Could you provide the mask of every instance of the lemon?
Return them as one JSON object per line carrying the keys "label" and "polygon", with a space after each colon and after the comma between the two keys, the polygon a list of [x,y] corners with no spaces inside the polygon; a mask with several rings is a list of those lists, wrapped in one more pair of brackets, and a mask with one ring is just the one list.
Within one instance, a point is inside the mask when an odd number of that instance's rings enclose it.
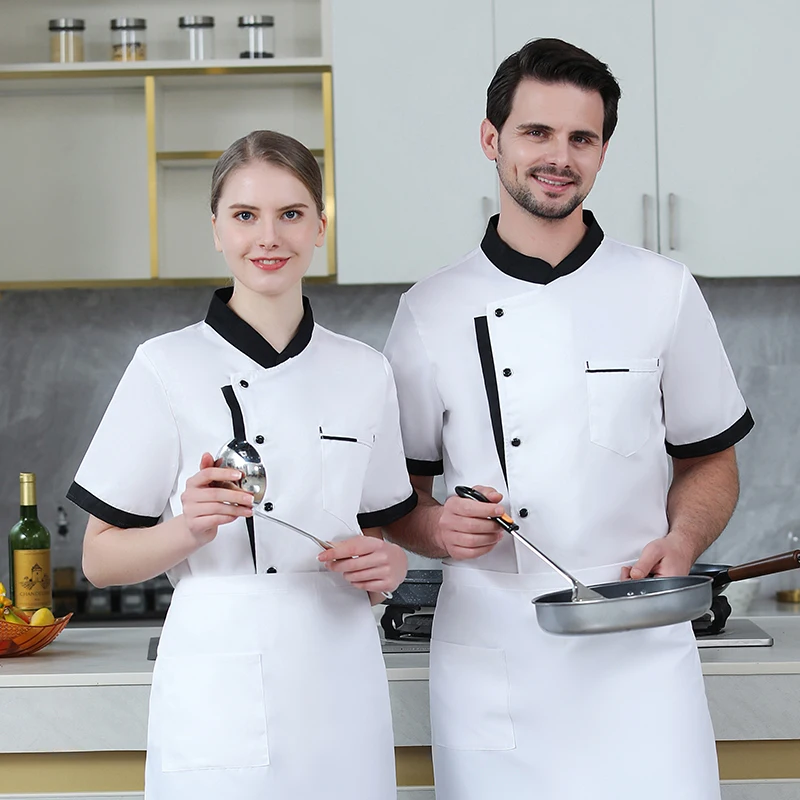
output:
{"label": "lemon", "polygon": [[54,616],[49,608],[39,608],[32,616],[30,622],[30,626],[44,626],[53,624],[55,620]]}
{"label": "lemon", "polygon": [[0,582],[0,597],[5,596],[6,594],[6,590],[4,585]]}

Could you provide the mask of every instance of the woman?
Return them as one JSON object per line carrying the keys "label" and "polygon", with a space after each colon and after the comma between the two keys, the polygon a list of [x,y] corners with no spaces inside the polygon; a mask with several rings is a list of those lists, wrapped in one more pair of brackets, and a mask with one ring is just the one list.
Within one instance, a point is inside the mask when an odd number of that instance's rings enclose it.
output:
{"label": "woman", "polygon": [[[396,797],[390,713],[386,677],[370,603],[402,582],[408,565],[403,550],[382,540],[380,528],[409,512],[417,502],[405,471],[393,378],[384,357],[367,346],[317,326],[300,283],[326,230],[320,170],[311,152],[293,138],[261,130],[235,142],[218,160],[212,179],[211,205],[214,240],[233,274],[233,286],[214,293],[205,321],[141,344],[124,375],[67,496],[91,514],[84,541],[84,572],[95,586],[140,582],[166,571],[176,588],[160,641],[151,694],[146,775],[146,800],[308,798],[382,800]],[[233,438],[248,439],[258,450],[267,471],[267,490],[260,509],[336,545],[323,553],[309,540],[253,512],[253,496],[237,487],[238,471],[214,467],[212,452]],[[109,454],[121,468],[109,470]]]}

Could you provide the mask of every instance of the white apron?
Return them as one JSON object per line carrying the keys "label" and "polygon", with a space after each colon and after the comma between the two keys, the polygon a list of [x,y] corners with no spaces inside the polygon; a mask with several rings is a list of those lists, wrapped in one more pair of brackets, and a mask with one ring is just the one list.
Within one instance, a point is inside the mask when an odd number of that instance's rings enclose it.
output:
{"label": "white apron", "polygon": [[[540,629],[531,599],[546,592],[565,588],[558,574],[517,574],[444,566],[444,582],[437,603],[431,651],[430,685],[433,751],[437,800],[579,800],[720,800],[714,740],[697,649],[689,623],[640,631],[586,636],[555,636]],[[618,579],[621,564],[574,572],[581,582],[595,583]]]}
{"label": "white apron", "polygon": [[154,670],[150,705],[145,800],[396,800],[396,786],[388,686],[377,630],[366,593],[349,586],[338,574],[310,572],[226,577],[185,577],[179,581],[164,625]]}

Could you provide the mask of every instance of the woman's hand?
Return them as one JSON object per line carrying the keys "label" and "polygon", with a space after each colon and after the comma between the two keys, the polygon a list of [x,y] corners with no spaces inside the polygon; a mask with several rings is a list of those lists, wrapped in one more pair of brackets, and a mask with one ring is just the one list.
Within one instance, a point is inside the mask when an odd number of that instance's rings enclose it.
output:
{"label": "woman's hand", "polygon": [[403,549],[396,545],[371,535],[364,535],[350,538],[335,544],[334,548],[323,552],[317,557],[329,570],[341,573],[347,581],[356,588],[371,592],[393,592],[405,578],[408,566],[407,557]]}
{"label": "woman's hand", "polygon": [[200,546],[207,544],[215,538],[219,525],[230,523],[240,517],[250,517],[253,513],[253,496],[245,491],[213,485],[217,482],[239,481],[241,473],[234,469],[214,467],[214,459],[210,453],[205,453],[201,459],[199,471],[187,480],[185,489],[181,496],[183,515],[187,530]]}

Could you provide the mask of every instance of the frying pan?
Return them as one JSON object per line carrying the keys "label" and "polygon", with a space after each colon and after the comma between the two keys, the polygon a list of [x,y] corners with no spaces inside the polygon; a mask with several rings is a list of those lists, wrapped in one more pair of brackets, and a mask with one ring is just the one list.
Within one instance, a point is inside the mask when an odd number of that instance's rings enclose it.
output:
{"label": "frying pan", "polygon": [[[800,563],[800,550],[736,567],[723,567],[712,575],[701,574],[673,577],[656,577],[591,585],[589,589],[601,597],[580,600],[574,589],[575,579],[559,567],[557,571],[573,580],[573,589],[548,593],[533,600],[539,625],[544,630],[553,634],[576,635],[616,632],[669,625],[690,621],[706,613],[711,607],[715,582],[719,591],[730,582],[798,567]],[[552,566],[553,562],[522,536],[513,520],[490,517]],[[484,496],[469,487],[458,486],[455,492],[461,496],[488,503]]]}
{"label": "frying pan", "polygon": [[619,581],[590,587],[608,599],[596,602],[591,609],[588,603],[570,603],[571,594],[569,590],[546,594],[534,600],[539,625],[548,632],[571,634],[609,632],[667,625],[695,619],[708,611],[713,598],[732,582],[776,573],[800,567],[800,549],[737,566],[702,564],[695,564],[689,576],[670,578],[647,578],[635,581]]}
{"label": "frying pan", "polygon": [[695,563],[691,570],[691,575],[704,575],[712,578],[712,587],[714,596],[717,596],[732,582],[778,573],[784,571],[800,568],[800,550],[796,550],[735,566],[703,563]]}

